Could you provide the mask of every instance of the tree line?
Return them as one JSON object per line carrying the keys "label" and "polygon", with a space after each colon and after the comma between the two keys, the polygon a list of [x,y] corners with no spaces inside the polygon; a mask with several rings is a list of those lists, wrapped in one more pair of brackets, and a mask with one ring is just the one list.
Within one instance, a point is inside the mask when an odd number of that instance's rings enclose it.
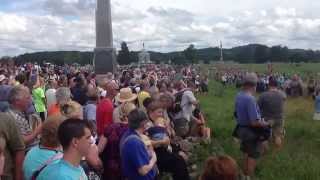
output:
{"label": "tree line", "polygon": [[[223,49],[223,56],[225,61],[232,61],[240,63],[255,63],[278,62],[288,62],[286,63],[295,62],[293,63],[302,62],[320,62],[320,51],[316,50],[293,49],[289,49],[285,46],[275,46],[269,47],[265,45],[257,44],[248,44],[250,45],[241,46],[228,49]],[[149,51],[151,60],[156,63],[168,63],[169,61],[174,64],[195,64],[200,62],[207,63],[220,60],[220,49],[217,47],[198,49],[192,44],[182,51],[164,53]],[[93,52],[65,51],[55,51],[53,52],[42,52],[28,53],[17,56],[11,58],[19,63],[32,62],[43,63],[47,62],[61,65],[64,64],[71,64],[75,63],[83,65],[86,64],[92,64],[94,56]],[[117,60],[119,64],[129,64],[138,62],[138,56],[139,52],[135,51],[130,51],[126,42],[121,42],[121,48],[117,54]],[[3,56],[0,60],[7,58]]]}

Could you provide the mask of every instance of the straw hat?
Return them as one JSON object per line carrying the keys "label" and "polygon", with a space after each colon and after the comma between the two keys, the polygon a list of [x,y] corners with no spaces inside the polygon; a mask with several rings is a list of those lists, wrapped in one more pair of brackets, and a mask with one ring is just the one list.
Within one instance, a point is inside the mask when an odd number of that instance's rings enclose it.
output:
{"label": "straw hat", "polygon": [[137,95],[131,92],[133,91],[129,88],[122,88],[121,90],[120,88],[120,93],[115,97],[117,101],[122,103],[125,102],[129,102],[135,100],[137,97]]}

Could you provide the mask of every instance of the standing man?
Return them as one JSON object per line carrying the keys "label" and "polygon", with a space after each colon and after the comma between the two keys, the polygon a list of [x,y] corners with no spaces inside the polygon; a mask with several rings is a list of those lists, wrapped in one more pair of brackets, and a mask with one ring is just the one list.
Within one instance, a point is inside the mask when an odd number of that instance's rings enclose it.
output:
{"label": "standing man", "polygon": [[269,82],[269,90],[261,95],[258,101],[258,104],[261,110],[262,116],[271,126],[272,128],[272,133],[273,143],[274,143],[277,150],[281,149],[283,139],[284,137],[284,127],[283,114],[284,104],[286,97],[285,93],[279,90],[278,91],[277,80],[272,77],[270,77]]}
{"label": "standing man", "polygon": [[80,162],[82,158],[88,155],[90,147],[93,143],[91,136],[91,134],[88,123],[89,122],[78,119],[68,119],[61,124],[58,129],[58,138],[63,148],[63,159],[57,163],[49,165],[42,170],[39,175],[37,179],[40,180],[54,180],[63,179],[82,180],[86,180],[88,179],[83,169],[80,165]]}
{"label": "standing man", "polygon": [[32,103],[32,100],[30,92],[28,88],[22,85],[20,85],[13,87],[14,88],[10,91],[9,98],[10,108],[7,113],[13,117],[17,126],[20,131],[20,133],[19,133],[23,138],[26,148],[27,151],[34,146],[38,145],[39,141],[38,135],[41,133],[42,128],[42,124],[39,124],[36,128],[34,124],[37,122],[32,122],[29,118],[26,112]]}
{"label": "standing man", "polygon": [[0,113],[0,148],[2,152],[0,152],[0,164],[4,162],[3,172],[4,173],[0,174],[0,179],[3,178],[3,180],[23,180],[22,166],[24,158],[25,151],[25,147],[23,139],[16,125],[15,121],[12,116],[7,115],[9,114],[4,113]]}
{"label": "standing man", "polygon": [[263,140],[260,140],[259,135],[256,130],[261,129],[268,126],[268,123],[267,123],[261,119],[259,108],[253,95],[255,92],[258,79],[255,73],[249,73],[245,75],[242,87],[242,90],[238,94],[235,101],[235,112],[237,127],[235,131],[236,136],[240,139],[241,143],[240,149],[244,154],[244,159],[243,170],[245,175],[247,179],[250,179],[250,176],[253,176],[256,166],[256,161],[260,156],[262,145]]}

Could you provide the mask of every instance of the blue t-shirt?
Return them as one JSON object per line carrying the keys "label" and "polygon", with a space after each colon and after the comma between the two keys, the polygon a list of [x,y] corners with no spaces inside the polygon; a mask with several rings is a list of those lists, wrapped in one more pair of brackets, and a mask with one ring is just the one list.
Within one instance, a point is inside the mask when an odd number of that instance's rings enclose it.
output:
{"label": "blue t-shirt", "polygon": [[[35,146],[28,152],[26,156],[23,164],[24,178],[26,180],[30,180],[34,172],[43,166],[49,159],[54,157],[57,153],[61,153],[60,152],[46,149],[39,148],[39,146]],[[56,163],[60,160],[56,160],[51,163]]]}
{"label": "blue t-shirt", "polygon": [[249,126],[253,120],[254,121],[259,120],[261,117],[259,108],[254,97],[254,96],[248,94],[242,91],[240,92],[239,92],[236,98],[235,105],[235,109],[237,118],[236,118],[238,125],[243,126]]}
{"label": "blue t-shirt", "polygon": [[145,165],[148,165],[151,158],[147,151],[147,150],[144,144],[137,133],[133,130],[129,129],[122,137],[120,144],[121,159],[122,169],[125,176],[126,177],[130,180],[151,180],[155,179],[156,173],[156,172],[155,168],[149,171],[145,176],[141,176],[138,171],[138,169]]}
{"label": "blue t-shirt", "polygon": [[37,180],[88,180],[88,179],[82,167],[80,166],[76,167],[74,166],[62,159],[57,163],[48,165],[47,167],[43,169],[37,178]]}
{"label": "blue t-shirt", "polygon": [[89,103],[85,105],[83,109],[84,109],[83,115],[84,113],[84,119],[89,120],[97,121],[96,120],[96,104],[92,103]]}
{"label": "blue t-shirt", "polygon": [[315,111],[318,113],[320,113],[320,96],[316,96],[315,101]]}

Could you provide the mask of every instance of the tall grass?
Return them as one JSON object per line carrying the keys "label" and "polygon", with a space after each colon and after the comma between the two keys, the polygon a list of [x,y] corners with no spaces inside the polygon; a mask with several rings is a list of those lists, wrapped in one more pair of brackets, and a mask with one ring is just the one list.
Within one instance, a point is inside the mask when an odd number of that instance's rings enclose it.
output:
{"label": "tall grass", "polygon": [[[295,99],[289,98],[286,103],[285,108],[285,122],[286,134],[284,146],[281,151],[275,154],[268,153],[259,160],[256,172],[256,179],[263,180],[320,180],[320,121],[312,121],[313,109],[313,99],[304,97]],[[234,100],[237,90],[232,87],[224,87],[215,81],[210,84],[210,93],[206,96],[199,96],[202,110],[205,112],[208,124],[212,128],[214,141],[208,145],[202,145],[195,150],[196,158],[201,168],[205,159],[210,155],[223,154],[228,154],[237,160],[239,165],[241,165],[241,153],[239,149],[239,144],[234,141],[231,135],[236,122],[233,117],[234,105]]]}

